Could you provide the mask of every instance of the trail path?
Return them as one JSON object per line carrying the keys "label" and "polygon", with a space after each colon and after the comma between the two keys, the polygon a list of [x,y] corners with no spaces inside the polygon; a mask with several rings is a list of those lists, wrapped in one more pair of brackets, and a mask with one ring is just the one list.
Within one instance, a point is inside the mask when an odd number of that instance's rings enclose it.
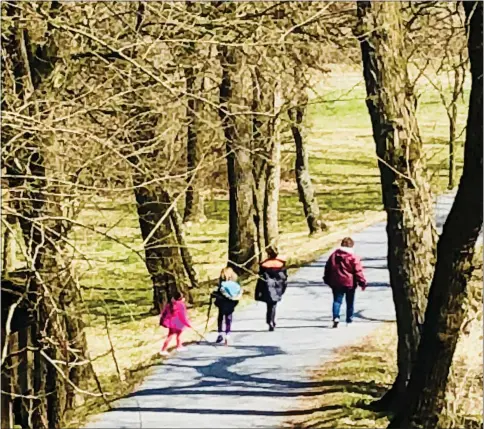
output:
{"label": "trail path", "polygon": [[[264,305],[256,303],[234,313],[233,345],[228,347],[205,344],[189,346],[186,351],[174,355],[163,364],[155,367],[136,392],[116,403],[114,410],[93,418],[87,428],[280,428],[288,417],[298,414],[311,414],[313,410],[294,410],[295,397],[302,396],[315,384],[310,380],[309,371],[331,357],[337,348],[355,343],[370,333],[382,323],[394,321],[394,311],[386,260],[387,246],[385,223],[379,223],[353,235],[356,253],[361,256],[369,286],[363,293],[360,289],[356,293],[354,322],[350,327],[341,322],[339,329],[332,329],[331,314],[332,297],[330,289],[322,284],[322,276],[328,253],[311,264],[300,269],[290,278],[286,295],[278,307],[277,328],[273,333],[266,330]],[[453,194],[439,197],[437,205],[437,223],[442,225],[453,201]],[[216,333],[211,333],[208,340],[215,340]],[[343,305],[341,317],[344,321],[345,309]]]}

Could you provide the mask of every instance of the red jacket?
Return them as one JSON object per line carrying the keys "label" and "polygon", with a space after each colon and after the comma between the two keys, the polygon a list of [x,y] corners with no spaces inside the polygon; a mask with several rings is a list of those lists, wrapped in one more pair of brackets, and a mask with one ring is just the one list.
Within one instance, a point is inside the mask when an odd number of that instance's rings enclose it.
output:
{"label": "red jacket", "polygon": [[333,288],[336,287],[340,287],[353,288],[359,285],[364,289],[367,283],[363,273],[363,269],[359,258],[350,251],[352,250],[345,248],[339,248],[330,255],[325,267],[324,282]]}

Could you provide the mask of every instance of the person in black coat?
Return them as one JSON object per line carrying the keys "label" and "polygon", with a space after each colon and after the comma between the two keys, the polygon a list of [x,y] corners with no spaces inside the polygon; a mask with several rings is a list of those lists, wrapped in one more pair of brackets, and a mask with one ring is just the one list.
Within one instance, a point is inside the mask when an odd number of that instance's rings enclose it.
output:
{"label": "person in black coat", "polygon": [[281,299],[287,288],[287,278],[288,278],[285,260],[279,257],[277,249],[271,245],[267,250],[268,258],[260,264],[259,278],[256,285],[255,296],[255,300],[267,303],[266,321],[269,326],[269,331],[274,331],[276,325],[275,321],[276,315],[276,308],[277,304]]}

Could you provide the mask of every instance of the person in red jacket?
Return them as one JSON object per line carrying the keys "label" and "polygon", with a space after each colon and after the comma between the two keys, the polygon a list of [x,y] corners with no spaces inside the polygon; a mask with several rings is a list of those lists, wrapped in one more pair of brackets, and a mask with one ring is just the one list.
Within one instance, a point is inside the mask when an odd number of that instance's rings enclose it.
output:
{"label": "person in red jacket", "polygon": [[331,287],[333,294],[333,328],[337,328],[340,318],[340,309],[343,301],[343,297],[346,296],[346,320],[348,324],[352,323],[354,310],[354,303],[356,287],[359,286],[365,291],[367,283],[363,273],[363,269],[359,258],[355,255],[353,250],[354,242],[350,237],[346,237],[341,241],[341,246],[330,255],[325,267],[325,271],[323,279],[325,283]]}

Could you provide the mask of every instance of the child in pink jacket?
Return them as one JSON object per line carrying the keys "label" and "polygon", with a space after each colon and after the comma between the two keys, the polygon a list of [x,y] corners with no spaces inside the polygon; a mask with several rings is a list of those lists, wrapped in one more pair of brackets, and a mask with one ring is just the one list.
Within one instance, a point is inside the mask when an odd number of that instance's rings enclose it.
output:
{"label": "child in pink jacket", "polygon": [[164,308],[160,318],[160,325],[169,329],[168,334],[161,351],[160,354],[164,356],[168,355],[167,349],[173,337],[176,337],[177,350],[182,350],[184,349],[181,337],[183,330],[187,327],[192,327],[188,319],[186,306],[183,297],[179,292],[175,292],[171,300]]}

